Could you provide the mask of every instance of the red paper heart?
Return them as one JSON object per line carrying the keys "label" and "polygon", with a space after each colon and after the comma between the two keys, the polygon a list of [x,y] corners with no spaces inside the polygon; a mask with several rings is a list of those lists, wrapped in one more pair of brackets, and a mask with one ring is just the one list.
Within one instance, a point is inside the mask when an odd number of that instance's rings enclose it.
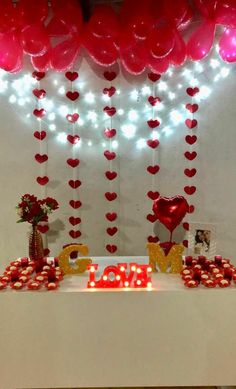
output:
{"label": "red paper heart", "polygon": [[67,160],[67,164],[73,168],[77,167],[79,165],[80,161],[81,160],[77,159],[70,158],[68,159]]}
{"label": "red paper heart", "polygon": [[42,177],[37,177],[36,182],[37,180],[38,184],[42,185],[42,186],[47,184],[49,182],[49,178],[46,176]]}
{"label": "red paper heart", "polygon": [[78,77],[78,73],[76,72],[71,72],[69,71],[65,73],[66,78],[72,82],[76,80]]}
{"label": "red paper heart", "polygon": [[41,118],[45,116],[46,113],[45,109],[41,108],[42,109],[34,109],[33,113],[37,118]]}
{"label": "red paper heart", "polygon": [[160,168],[158,165],[155,165],[151,166],[151,165],[147,167],[147,171],[151,174],[153,174],[153,175],[158,173]]}
{"label": "red paper heart", "polygon": [[107,160],[111,160],[115,159],[116,155],[116,153],[115,152],[111,152],[108,150],[107,149],[104,153],[104,157],[105,156]]}
{"label": "red paper heart", "polygon": [[73,239],[75,239],[81,236],[81,232],[79,230],[75,231],[76,230],[71,230],[70,229],[69,234]]}
{"label": "red paper heart", "polygon": [[111,117],[115,115],[116,111],[116,108],[114,107],[110,107],[106,106],[103,110],[107,115]]}
{"label": "red paper heart", "polygon": [[155,119],[151,119],[147,121],[148,126],[153,129],[154,128],[158,127],[160,124],[160,123],[157,119],[153,120]]}
{"label": "red paper heart", "polygon": [[190,214],[194,212],[195,211],[195,207],[192,205],[191,204],[188,208],[188,213],[190,213]]}
{"label": "red paper heart", "polygon": [[115,72],[111,71],[105,71],[103,74],[105,79],[109,81],[111,81],[115,79],[117,75]]}
{"label": "red paper heart", "polygon": [[148,101],[150,104],[150,105],[154,106],[159,102],[161,102],[161,99],[158,97],[149,96]]}
{"label": "red paper heart", "polygon": [[184,189],[185,193],[189,195],[191,195],[195,193],[196,189],[196,187],[194,186],[185,186]]}
{"label": "red paper heart", "polygon": [[188,168],[184,170],[184,174],[189,177],[191,177],[195,176],[195,175],[197,171],[195,168],[189,169]]}
{"label": "red paper heart", "polygon": [[151,73],[153,72],[149,73],[148,72],[148,77],[152,82],[156,82],[157,81],[161,78],[161,74]]}
{"label": "red paper heart", "polygon": [[49,228],[49,226],[47,225],[42,225],[38,224],[37,227],[37,228],[40,233],[44,233],[48,232]]}
{"label": "red paper heart", "polygon": [[35,156],[35,160],[40,163],[43,163],[47,161],[48,160],[48,156],[45,154],[40,155],[42,154],[36,154]]}
{"label": "red paper heart", "polygon": [[186,89],[187,94],[192,97],[198,93],[199,92],[199,88],[198,87],[192,88],[190,87]]}
{"label": "red paper heart", "polygon": [[109,87],[111,88],[104,88],[103,90],[103,94],[107,94],[110,98],[111,97],[115,94],[116,90],[117,89],[113,86]]}
{"label": "red paper heart", "polygon": [[114,192],[107,192],[106,191],[105,196],[108,201],[112,201],[116,199],[117,198],[117,194]]}
{"label": "red paper heart", "polygon": [[116,178],[117,177],[117,173],[113,171],[106,171],[105,174],[108,180],[112,180]]}
{"label": "red paper heart", "polygon": [[76,91],[72,92],[74,91],[68,91],[66,94],[67,98],[71,100],[72,101],[74,101],[78,99],[79,95],[80,94]]}
{"label": "red paper heart", "polygon": [[46,131],[42,130],[44,131],[35,131],[34,133],[34,137],[39,140],[43,140],[46,136],[46,134],[47,136]]}
{"label": "red paper heart", "polygon": [[186,119],[185,122],[186,126],[190,129],[192,129],[196,127],[198,123],[196,119]]}
{"label": "red paper heart", "polygon": [[50,253],[50,249],[49,248],[45,248],[43,251],[44,257],[48,257]]}
{"label": "red paper heart", "polygon": [[183,224],[183,228],[187,231],[189,231],[189,223],[185,222]]}
{"label": "red paper heart", "polygon": [[154,149],[158,147],[159,143],[159,141],[157,139],[153,140],[149,139],[151,140],[147,140],[147,144],[149,147]]}
{"label": "red paper heart", "polygon": [[108,235],[112,236],[116,234],[118,230],[117,227],[108,227],[110,228],[106,228],[108,229],[106,230]]}
{"label": "red paper heart", "polygon": [[154,214],[148,214],[147,217],[146,217],[149,222],[154,223],[157,219],[156,215]]}
{"label": "red paper heart", "polygon": [[185,106],[187,110],[188,110],[192,113],[195,113],[198,109],[199,108],[198,104],[193,104],[187,103],[189,104],[185,104],[187,105]]}
{"label": "red paper heart", "polygon": [[158,220],[171,232],[180,224],[187,212],[188,208],[188,204],[186,200],[183,196],[176,196],[171,198],[161,197],[154,201],[153,210]]}
{"label": "red paper heart", "polygon": [[71,216],[70,218],[69,216],[69,220],[70,224],[74,226],[80,223],[81,223],[81,219],[79,217],[75,217]]}
{"label": "red paper heart", "polygon": [[111,245],[110,244],[106,245],[106,247],[107,251],[111,253],[115,253],[117,250],[117,246],[115,245]]}
{"label": "red paper heart", "polygon": [[79,180],[69,180],[68,183],[71,188],[75,189],[79,187],[80,185],[81,187],[81,181]]}
{"label": "red paper heart", "polygon": [[79,118],[79,114],[77,113],[72,113],[74,114],[70,114],[66,115],[67,121],[68,119],[68,122],[72,123],[76,123]]}
{"label": "red paper heart", "polygon": [[191,145],[192,145],[197,141],[197,137],[196,135],[192,135],[191,137],[191,135],[187,135],[185,138],[186,142],[187,143]]}
{"label": "red paper heart", "polygon": [[156,236],[148,236],[147,241],[150,243],[157,243],[159,240],[160,239]]}
{"label": "red paper heart", "polygon": [[104,130],[104,134],[107,138],[111,138],[115,136],[116,134],[116,129],[111,129],[107,128]]}
{"label": "red paper heart", "polygon": [[183,240],[182,244],[183,244],[184,247],[188,248],[188,240]]}
{"label": "red paper heart", "polygon": [[46,93],[47,92],[43,89],[37,89],[37,88],[33,90],[33,94],[39,99],[43,99],[45,97]]}
{"label": "red paper heart", "polygon": [[160,195],[159,192],[155,191],[157,192],[150,191],[148,193],[147,191],[147,196],[152,200],[156,200],[159,196]]}
{"label": "red paper heart", "polygon": [[81,201],[77,200],[70,200],[69,203],[72,208],[77,209],[81,207],[82,205]]}
{"label": "red paper heart", "polygon": [[117,215],[114,211],[113,213],[106,213],[106,215],[105,215],[107,220],[111,222],[117,219]]}
{"label": "red paper heart", "polygon": [[78,143],[80,139],[80,136],[78,135],[73,135],[75,136],[71,135],[67,135],[67,139],[72,145],[73,143],[73,145]]}
{"label": "red paper heart", "polygon": [[186,151],[184,154],[186,158],[186,159],[191,160],[191,161],[195,159],[197,155],[197,152],[193,151],[193,152]]}
{"label": "red paper heart", "polygon": [[45,72],[41,72],[35,71],[32,73],[32,77],[39,81],[45,77]]}

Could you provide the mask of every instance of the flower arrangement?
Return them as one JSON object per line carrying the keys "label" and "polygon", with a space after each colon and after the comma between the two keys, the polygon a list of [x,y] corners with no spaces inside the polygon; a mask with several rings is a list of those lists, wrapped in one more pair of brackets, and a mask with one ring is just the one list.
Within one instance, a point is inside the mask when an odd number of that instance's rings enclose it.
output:
{"label": "flower arrangement", "polygon": [[35,195],[26,194],[21,197],[21,201],[19,203],[16,207],[17,213],[21,218],[16,223],[27,222],[33,224],[31,225],[36,225],[40,222],[48,222],[48,214],[51,214],[55,210],[59,208],[58,202],[54,198],[48,197],[40,201]]}

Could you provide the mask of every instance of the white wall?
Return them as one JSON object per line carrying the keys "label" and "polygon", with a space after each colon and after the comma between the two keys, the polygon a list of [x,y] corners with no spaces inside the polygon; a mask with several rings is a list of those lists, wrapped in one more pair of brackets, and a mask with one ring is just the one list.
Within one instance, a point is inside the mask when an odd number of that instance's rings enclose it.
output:
{"label": "white wall", "polygon": [[[152,233],[153,225],[146,221],[146,216],[151,210],[151,201],[147,199],[146,192],[152,188],[152,180],[150,175],[146,173],[146,168],[152,161],[152,150],[146,147],[142,151],[136,148],[137,139],[149,137],[150,131],[145,123],[151,113],[150,105],[145,109],[146,97],[141,95],[139,102],[130,99],[130,92],[136,88],[140,90],[145,85],[151,85],[144,76],[135,78],[121,74],[111,83],[121,90],[121,95],[113,97],[113,105],[126,111],[123,116],[117,115],[113,121],[113,125],[120,133],[117,138],[120,144],[117,150],[119,157],[113,164],[113,170],[117,170],[120,178],[112,186],[119,194],[120,201],[110,207],[119,213],[117,225],[119,232],[114,239],[110,239],[103,233],[108,225],[103,214],[109,210],[108,202],[104,200],[104,192],[109,189],[108,181],[104,179],[104,171],[108,169],[108,163],[103,156],[102,131],[109,122],[101,112],[106,103],[101,99],[103,88],[110,85],[102,76],[103,70],[95,67],[95,73],[85,60],[79,70],[80,76],[77,83],[81,96],[78,102],[78,111],[85,123],[79,130],[84,146],[78,151],[81,162],[79,169],[79,177],[83,184],[80,190],[80,196],[83,206],[78,214],[82,220],[82,234],[81,241],[88,244],[92,255],[105,255],[105,243],[113,242],[119,246],[118,255],[140,255],[145,253],[146,237]],[[192,71],[191,75],[198,79],[200,87],[204,85],[211,89],[211,95],[199,103],[200,109],[196,116],[199,120],[197,149],[199,157],[194,165],[198,170],[197,178],[192,181],[197,187],[197,194],[192,196],[191,203],[196,204],[196,211],[191,217],[191,222],[217,223],[218,233],[218,252],[234,260],[236,228],[236,210],[235,205],[236,175],[235,165],[236,161],[235,110],[236,84],[235,65],[230,65],[231,72],[227,78],[221,77],[218,82],[214,82],[214,78],[225,65],[221,61],[220,68],[211,69],[209,60],[203,62],[203,72],[193,71],[194,64],[187,65]],[[24,106],[7,102],[9,98],[14,92],[12,81],[22,76],[13,76],[7,75],[2,78],[8,81],[8,89],[0,94],[1,127],[0,160],[1,203],[0,236],[1,267],[11,259],[27,254],[27,234],[30,228],[25,224],[16,224],[17,217],[14,208],[22,194],[29,192],[39,196],[44,196],[44,191],[34,180],[40,173],[40,165],[34,161],[34,154],[39,152],[39,144],[33,136],[33,132],[37,129],[37,122],[33,116],[25,117],[35,107],[30,86],[25,85],[27,101]],[[166,137],[162,132],[156,157],[161,169],[154,182],[154,186],[163,196],[171,196],[184,193],[182,188],[189,183],[183,173],[186,163],[182,153],[186,150],[184,136],[188,133],[183,123],[176,126],[169,120],[170,112],[175,109],[183,114],[183,121],[188,116],[182,105],[190,100],[186,97],[185,88],[191,84],[183,74],[183,69],[179,69],[170,76],[164,76],[163,80],[167,82],[168,90],[159,92],[164,104],[164,109],[159,115],[162,120],[162,128],[169,125],[174,133]],[[50,180],[48,187],[48,195],[55,197],[60,203],[60,210],[50,217],[51,229],[49,236],[49,244],[52,255],[57,255],[63,244],[74,241],[68,236],[69,225],[67,220],[73,213],[67,202],[72,198],[67,182],[71,177],[72,170],[66,164],[66,159],[71,156],[69,145],[58,142],[55,132],[48,131],[48,173]],[[54,74],[50,73],[40,84],[48,93],[48,98],[52,99],[56,107],[69,102],[57,93],[57,89],[62,85],[68,86],[63,74]],[[137,125],[137,135],[132,139],[126,139],[120,131],[121,125],[127,122],[128,109],[136,109],[140,116]],[[94,128],[85,116],[90,109],[98,113],[98,128]],[[67,123],[55,110],[56,116],[57,131],[67,131]],[[96,103],[90,105],[84,101],[84,94],[90,91],[95,94]],[[156,224],[155,229],[163,241],[167,239],[166,230]],[[184,232],[181,227],[174,236],[177,240],[183,237]],[[171,101],[168,97],[169,90],[176,94],[176,98]],[[87,145],[88,139],[93,142],[92,148]],[[46,125],[51,123],[46,117]],[[58,86],[53,83],[56,78]]]}

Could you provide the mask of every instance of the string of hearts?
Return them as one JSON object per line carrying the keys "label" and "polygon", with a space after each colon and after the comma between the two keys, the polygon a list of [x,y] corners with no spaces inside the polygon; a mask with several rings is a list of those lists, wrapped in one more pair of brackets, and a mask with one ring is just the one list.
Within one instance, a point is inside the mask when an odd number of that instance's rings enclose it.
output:
{"label": "string of hearts", "polygon": [[[110,84],[110,86],[103,89],[103,94],[110,98],[110,106],[104,106],[103,110],[110,120],[110,127],[106,127],[104,131],[104,135],[107,141],[109,146],[104,152],[104,156],[108,162],[109,168],[105,172],[105,177],[109,182],[109,191],[105,192],[105,198],[109,203],[109,211],[105,215],[106,220],[110,223],[116,222],[118,215],[111,206],[118,196],[114,189],[113,182],[118,176],[117,172],[113,170],[113,163],[117,157],[116,153],[112,149],[112,141],[116,137],[117,133],[116,129],[112,126],[112,119],[116,113],[116,108],[112,104],[112,96],[114,96],[116,92],[116,88],[111,84],[112,81],[116,78],[117,74],[112,71],[104,71],[104,78],[111,83]],[[106,229],[106,233],[109,237],[109,241],[116,236],[118,230],[117,226],[108,224],[110,225]],[[111,242],[106,243],[106,250],[111,254],[115,253],[118,249],[117,245]]]}
{"label": "string of hearts", "polygon": [[[41,188],[42,196],[46,198],[47,190],[47,184],[49,183],[49,179],[47,173],[48,152],[47,151],[47,142],[46,138],[48,133],[42,129],[42,120],[46,114],[46,110],[42,107],[42,102],[46,95],[46,90],[41,88],[41,80],[46,76],[45,72],[39,72],[35,71],[32,73],[32,77],[37,80],[37,87],[32,90],[32,93],[35,99],[35,107],[33,111],[33,115],[37,120],[38,125],[38,129],[34,133],[34,137],[38,140],[39,146],[39,152],[34,155],[35,162],[39,164],[40,168],[40,175],[36,177],[36,181]],[[50,251],[47,247],[47,239],[46,234],[49,230],[49,226],[46,222],[38,224],[38,229],[44,236],[44,254],[45,256],[49,255]]]}
{"label": "string of hearts", "polygon": [[[194,165],[197,157],[197,152],[193,148],[193,144],[196,148],[197,136],[194,132],[197,130],[198,122],[193,115],[197,112],[199,108],[198,104],[194,103],[194,98],[199,92],[199,87],[187,87],[186,92],[187,96],[191,98],[191,102],[187,102],[185,107],[187,111],[191,116],[191,118],[186,118],[185,123],[188,133],[185,137],[185,142],[189,148],[184,153],[184,157],[188,163],[188,167],[184,169],[184,174],[187,178],[188,181],[186,186],[184,186],[184,191],[189,198],[195,194],[197,189],[195,185],[192,185],[192,181],[197,173],[197,169]],[[188,214],[192,214],[195,210],[195,206],[189,203],[189,207]],[[183,223],[183,227],[187,232],[189,229],[189,223],[185,220]],[[184,239],[183,243],[185,247],[188,247],[188,241]]]}
{"label": "string of hearts", "polygon": [[80,93],[74,87],[74,82],[79,76],[77,72],[73,71],[69,71],[65,73],[65,77],[69,83],[69,90],[65,93],[66,98],[70,101],[70,113],[66,114],[66,119],[69,125],[69,132],[67,136],[67,141],[70,148],[70,153],[71,155],[67,158],[66,163],[70,170],[71,177],[68,181],[68,185],[71,190],[72,188],[72,200],[69,201],[69,204],[73,211],[71,215],[69,216],[68,221],[70,225],[68,235],[73,239],[78,239],[81,235],[81,229],[78,229],[78,226],[81,222],[81,215],[78,215],[78,211],[82,204],[81,203],[77,190],[82,184],[78,177],[78,169],[76,169],[80,164],[80,160],[76,154],[76,150],[79,149],[75,147],[80,140],[80,135],[76,131],[76,124],[79,118],[79,115],[76,108],[75,109],[75,104],[80,96]]}
{"label": "string of hearts", "polygon": [[[152,151],[152,164],[146,167],[147,173],[151,175],[152,180],[152,185],[151,189],[147,193],[147,197],[153,201],[159,197],[159,192],[155,190],[156,186],[156,182],[155,178],[157,174],[158,174],[160,170],[160,166],[156,163],[157,155],[157,151],[160,143],[158,139],[150,139],[150,135],[147,141],[147,145]],[[160,97],[155,95],[155,90],[154,86],[159,79],[161,78],[161,74],[152,73],[148,73],[148,78],[152,84],[152,94],[147,99],[152,108],[152,116],[147,122],[148,130],[153,130],[158,127],[159,127],[160,123],[159,119],[154,117],[154,107],[161,102]],[[158,236],[154,235],[149,235],[147,238],[148,242],[157,243],[159,240]],[[148,222],[153,223],[157,220],[156,215],[152,214],[148,214],[146,218],[147,218]]]}

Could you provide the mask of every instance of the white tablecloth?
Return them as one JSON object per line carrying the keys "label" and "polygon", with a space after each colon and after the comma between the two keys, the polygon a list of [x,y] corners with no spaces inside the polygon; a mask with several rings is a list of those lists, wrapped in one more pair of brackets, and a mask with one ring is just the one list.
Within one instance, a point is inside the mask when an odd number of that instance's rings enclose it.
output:
{"label": "white tablecloth", "polygon": [[[208,289],[201,287],[194,289],[185,289],[178,275],[153,274],[153,291],[86,290],[88,275],[79,276],[70,276],[63,281],[59,290],[51,292],[7,291],[0,292],[0,351],[0,387],[6,389],[10,388],[89,387],[153,386],[235,385],[236,381],[236,289],[232,287],[224,289]],[[105,259],[103,265],[112,261]],[[122,263],[127,260],[123,256]],[[144,258],[139,261],[144,262]]]}

